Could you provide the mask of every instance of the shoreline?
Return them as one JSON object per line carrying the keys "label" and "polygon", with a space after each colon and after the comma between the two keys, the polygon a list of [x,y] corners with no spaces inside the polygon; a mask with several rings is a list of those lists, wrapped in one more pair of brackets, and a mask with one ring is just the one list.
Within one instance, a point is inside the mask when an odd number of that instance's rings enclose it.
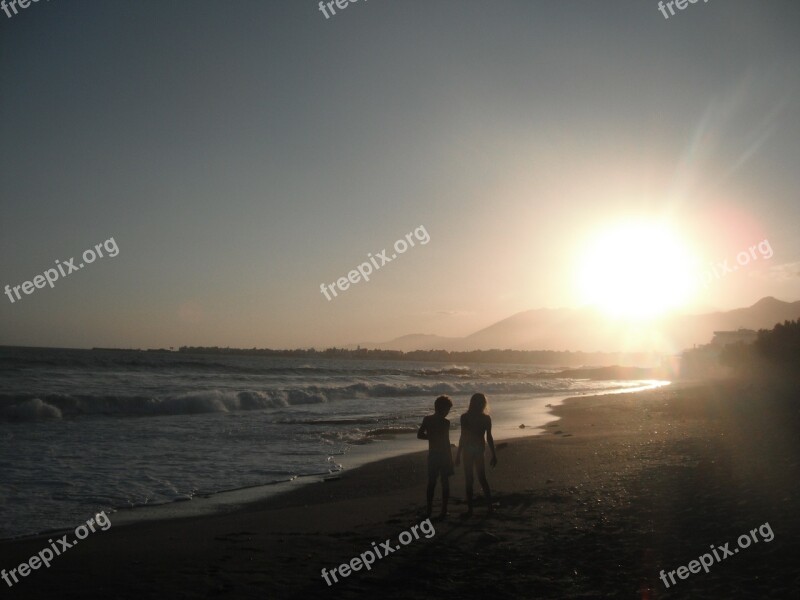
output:
{"label": "shoreline", "polygon": [[[188,500],[183,499],[159,504],[112,508],[108,515],[118,527],[134,525],[140,523],[169,521],[175,519],[198,518],[231,513],[265,502],[274,497],[289,493],[300,487],[340,479],[345,472],[354,472],[370,464],[401,456],[428,452],[423,443],[419,441],[414,433],[388,435],[369,444],[351,446],[345,454],[335,456],[335,460],[343,466],[342,470],[325,473],[295,476],[288,480],[213,492],[196,496]],[[512,440],[532,438],[546,433],[546,425],[561,418],[552,411],[568,400],[616,394],[630,394],[666,386],[676,386],[674,382],[652,380],[631,388],[620,388],[599,392],[588,392],[578,395],[557,394],[523,398],[505,397],[492,406],[504,418],[495,424],[494,432],[497,443],[506,443]],[[41,539],[71,531],[69,527],[4,538],[0,538],[0,543],[18,541]],[[523,428],[517,423],[518,419],[526,420],[523,416],[540,420],[541,425],[528,424]],[[498,438],[497,434],[500,429],[505,429],[505,436]],[[451,429],[451,433],[458,434],[458,429]],[[457,437],[452,442],[457,446]],[[453,413],[450,417],[453,423]]]}
{"label": "shoreline", "polygon": [[[532,590],[546,598],[614,596],[663,597],[779,597],[793,588],[794,568],[790,559],[797,547],[798,459],[796,439],[777,403],[760,391],[735,382],[683,384],[632,394],[573,397],[552,411],[560,420],[544,426],[545,433],[498,443],[499,467],[487,471],[497,505],[495,515],[487,520],[478,501],[475,518],[465,522],[456,517],[464,509],[462,472],[451,479],[451,519],[435,525],[436,535],[403,548],[368,573],[356,573],[329,588],[320,577],[320,569],[336,567],[370,548],[373,541],[393,538],[424,519],[425,451],[387,459],[345,472],[335,481],[306,485],[232,513],[119,526],[91,536],[82,546],[60,557],[47,571],[34,572],[10,591],[10,597],[24,597],[139,598],[154,594],[190,598],[304,597],[310,594],[351,598],[379,595],[387,598],[436,597],[452,593],[469,598],[482,596],[523,597]],[[658,579],[659,570],[675,568],[700,555],[709,544],[729,541],[768,521],[776,537],[739,557],[667,590]],[[0,542],[0,568],[11,569],[41,548],[41,538]],[[482,567],[474,571],[469,565],[477,556]]]}

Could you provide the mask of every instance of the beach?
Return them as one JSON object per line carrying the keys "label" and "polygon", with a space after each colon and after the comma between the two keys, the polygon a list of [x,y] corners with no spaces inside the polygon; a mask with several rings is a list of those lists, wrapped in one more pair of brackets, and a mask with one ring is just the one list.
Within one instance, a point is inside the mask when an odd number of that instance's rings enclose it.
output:
{"label": "beach", "polygon": [[800,247],[797,240],[800,138],[799,2],[655,0],[651,3],[322,0],[211,2],[0,0],[0,155],[3,159],[0,306],[0,600],[228,600],[781,599],[796,597],[800,583]]}
{"label": "beach", "polygon": [[[496,503],[494,516],[484,517],[485,506],[478,502],[473,519],[459,519],[464,509],[463,473],[453,476],[450,515],[445,522],[432,522],[436,535],[415,539],[365,568],[327,585],[320,573],[336,568],[386,540],[397,546],[398,536],[424,520],[425,452],[419,452],[372,463],[227,514],[117,526],[97,532],[9,588],[2,584],[6,598],[241,598],[364,597],[405,598],[462,597],[539,598],[787,598],[800,582],[796,562],[800,463],[797,436],[798,410],[786,401],[793,391],[781,393],[758,384],[730,381],[674,385],[646,392],[574,398],[553,410],[558,420],[547,424],[544,435],[498,442],[498,467],[487,470]],[[661,570],[671,571],[726,543],[739,550],[736,539],[767,523],[774,536],[769,542],[763,539],[668,587],[658,578]],[[0,542],[0,566],[8,571],[49,545],[46,537]]]}
{"label": "beach", "polygon": [[608,373],[596,380],[585,373],[558,377],[554,369],[514,364],[456,364],[403,361],[348,360],[131,351],[0,348],[0,469],[9,485],[0,486],[0,540],[71,527],[102,510],[115,513],[117,522],[151,513],[153,506],[174,505],[166,512],[208,514],[216,504],[233,505],[272,495],[280,490],[374,461],[419,450],[416,429],[438,395],[448,394],[455,404],[454,415],[477,389],[491,396],[497,438],[527,436],[534,430],[517,428],[543,425],[553,418],[548,408],[571,396],[652,387],[664,382],[640,380],[642,373]]}

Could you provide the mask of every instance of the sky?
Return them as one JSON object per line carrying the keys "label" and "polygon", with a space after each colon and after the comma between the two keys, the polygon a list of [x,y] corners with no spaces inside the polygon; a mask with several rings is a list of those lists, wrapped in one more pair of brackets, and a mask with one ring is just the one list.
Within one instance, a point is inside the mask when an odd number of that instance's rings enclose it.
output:
{"label": "sky", "polygon": [[[31,4],[10,18],[0,11],[0,287],[0,345],[159,348],[186,345],[312,347],[386,341],[411,332],[461,337],[523,310],[593,305],[604,288],[616,305],[639,289],[675,290],[689,259],[697,272],[716,272],[683,296],[673,309],[693,313],[751,305],[764,296],[800,300],[800,240],[797,235],[800,143],[800,5],[795,1],[712,0],[691,5],[665,20],[656,1],[360,0],[326,17],[313,0],[55,0]],[[105,256],[42,287],[17,287],[81,254],[99,244]],[[639,235],[612,251],[592,241],[631,221]],[[389,261],[364,278],[335,282],[386,249]],[[660,254],[635,242],[654,230],[671,232]],[[398,238],[416,242],[403,253],[394,252]],[[746,264],[735,264],[741,251],[751,254]]]}

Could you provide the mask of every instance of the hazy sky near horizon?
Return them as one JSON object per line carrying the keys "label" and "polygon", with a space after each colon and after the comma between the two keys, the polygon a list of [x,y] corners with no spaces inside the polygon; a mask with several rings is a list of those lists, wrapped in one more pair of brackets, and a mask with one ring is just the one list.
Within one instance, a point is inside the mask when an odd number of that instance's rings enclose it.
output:
{"label": "hazy sky near horizon", "polygon": [[[155,347],[189,345],[296,347],[383,341],[412,332],[461,337],[525,309],[583,306],[575,281],[593,236],[630,217],[669,225],[699,265],[734,263],[737,253],[768,239],[771,252],[701,288],[682,309],[691,312],[742,307],[769,295],[788,301],[800,300],[800,168],[800,36],[800,5],[795,1],[709,0],[664,19],[655,0],[592,1],[360,0],[326,20],[314,0],[102,0],[33,2],[10,19],[0,12],[0,197],[2,204],[0,286],[17,286],[61,262],[113,237],[120,251],[13,302],[0,296],[0,345]],[[430,237],[330,301],[319,291],[385,248],[422,225]]]}

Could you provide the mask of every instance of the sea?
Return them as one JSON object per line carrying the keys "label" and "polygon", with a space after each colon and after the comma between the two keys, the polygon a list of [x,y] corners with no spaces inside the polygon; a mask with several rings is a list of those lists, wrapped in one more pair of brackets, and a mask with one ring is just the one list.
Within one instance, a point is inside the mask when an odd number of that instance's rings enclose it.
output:
{"label": "sea", "polygon": [[433,399],[444,393],[453,399],[451,442],[458,441],[458,419],[475,391],[488,396],[496,440],[540,433],[538,428],[555,419],[549,410],[570,396],[639,390],[669,383],[661,381],[600,381],[566,378],[541,378],[540,373],[559,369],[524,365],[313,359],[172,352],[22,348],[2,347],[0,357],[0,539],[73,528],[103,509],[115,522],[197,510],[233,510],[239,502],[265,497],[290,487],[330,477],[364,463],[427,447],[414,435],[423,416],[432,413]]}

